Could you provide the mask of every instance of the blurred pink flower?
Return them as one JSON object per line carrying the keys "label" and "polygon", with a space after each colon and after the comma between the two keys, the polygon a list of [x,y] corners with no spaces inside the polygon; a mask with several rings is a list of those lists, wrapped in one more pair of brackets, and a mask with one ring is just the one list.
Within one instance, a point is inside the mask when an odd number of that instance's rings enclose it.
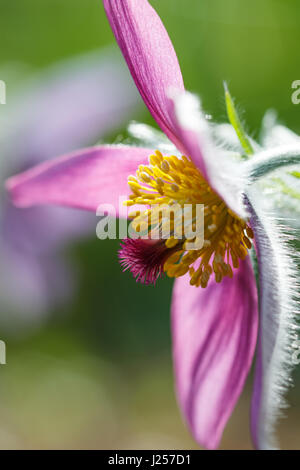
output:
{"label": "blurred pink flower", "polygon": [[[274,364],[274,359],[282,349],[278,345],[278,335],[282,336],[282,314],[286,297],[278,295],[278,281],[291,291],[291,277],[286,277],[289,269],[281,254],[281,239],[276,240],[276,229],[270,221],[266,223],[254,190],[249,188],[249,165],[232,160],[226,151],[212,143],[210,127],[200,111],[196,98],[185,92],[181,72],[173,46],[160,19],[146,0],[104,0],[104,6],[112,28],[138,89],[156,122],[174,145],[175,156],[164,156],[147,148],[122,146],[100,146],[83,150],[43,164],[9,180],[7,186],[16,205],[26,207],[36,204],[55,204],[95,211],[100,203],[111,203],[117,208],[119,196],[128,193],[127,177],[137,172],[137,177],[130,177],[129,182],[132,192],[131,204],[149,204],[149,196],[155,202],[165,198],[167,203],[176,198],[205,203],[208,208],[205,225],[205,236],[207,244],[196,259],[181,245],[179,249],[174,238],[156,243],[139,240],[125,241],[120,255],[126,268],[131,269],[139,280],[154,281],[163,270],[176,278],[172,303],[172,322],[173,350],[178,398],[182,411],[195,438],[201,445],[212,449],[218,446],[225,426],[241,393],[253,359],[257,338],[259,303],[261,316],[258,355],[252,411],[252,436],[257,448],[270,448],[272,444],[269,426],[281,395],[276,389],[282,363]],[[251,246],[252,230],[259,260],[260,282],[260,297],[258,301],[255,277],[247,251]],[[259,166],[260,156],[253,156],[253,162]],[[177,151],[191,159],[176,156]]]}
{"label": "blurred pink flower", "polygon": [[[25,81],[20,89],[13,93],[3,111],[2,146],[5,152],[5,157],[2,161],[2,176],[25,169],[36,163],[56,155],[93,142],[110,132],[117,130],[138,108],[138,95],[131,82],[129,74],[113,50],[104,49],[66,60]],[[3,272],[0,290],[0,299],[2,312],[1,323],[6,322],[8,327],[12,324],[14,316],[18,316],[18,321],[14,323],[14,329],[41,320],[44,314],[57,302],[67,298],[71,292],[74,279],[71,269],[58,251],[62,249],[66,241],[91,234],[94,229],[94,217],[88,214],[57,208],[19,210],[8,201],[4,200],[1,207],[0,252]],[[21,317],[25,323],[20,322]]]}

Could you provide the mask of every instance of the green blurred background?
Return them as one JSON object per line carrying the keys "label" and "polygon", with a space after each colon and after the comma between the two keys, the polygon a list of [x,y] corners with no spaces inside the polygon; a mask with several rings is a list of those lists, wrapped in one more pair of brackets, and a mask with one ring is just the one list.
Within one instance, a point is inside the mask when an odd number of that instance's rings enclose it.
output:
{"label": "green blurred background", "polygon": [[[101,242],[94,236],[88,241],[74,243],[66,248],[66,256],[71,260],[79,275],[79,286],[71,302],[53,313],[42,326],[26,334],[0,334],[7,345],[7,366],[0,366],[0,448],[68,449],[91,448],[105,449],[124,448],[197,448],[181,420],[173,390],[169,313],[172,285],[170,280],[161,280],[155,288],[138,285],[130,275],[122,273],[117,258],[118,241]],[[184,0],[152,0],[153,4],[164,21],[178,54],[187,88],[200,94],[205,108],[218,121],[225,120],[222,80],[226,79],[244,114],[251,134],[256,138],[264,111],[272,106],[278,110],[280,118],[296,132],[300,131],[300,108],[291,103],[291,83],[300,77],[298,48],[300,41],[299,17],[300,4],[299,0]],[[112,44],[114,40],[100,0],[0,0],[0,66],[21,62],[36,70],[79,53]],[[249,383],[224,434],[221,448],[242,449],[251,448],[248,426],[248,415],[251,387]],[[283,448],[300,448],[300,374],[295,379],[296,386],[290,393],[291,408],[279,428]],[[131,118],[154,124],[146,110]],[[21,71],[17,80],[22,80]]]}

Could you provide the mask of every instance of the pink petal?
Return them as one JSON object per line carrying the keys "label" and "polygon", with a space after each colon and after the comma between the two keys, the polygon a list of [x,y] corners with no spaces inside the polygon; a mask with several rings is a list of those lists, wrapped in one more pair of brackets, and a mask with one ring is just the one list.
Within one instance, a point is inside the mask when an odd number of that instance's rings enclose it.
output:
{"label": "pink petal", "polygon": [[192,433],[199,444],[210,449],[216,448],[219,444],[225,425],[231,414],[242,390],[251,365],[257,338],[258,317],[256,284],[249,257],[237,269],[232,279],[226,278],[218,285],[212,280],[206,289],[196,288],[189,285],[189,277],[185,276],[176,280],[173,297],[172,308],[173,349],[178,397],[182,409]]}
{"label": "pink petal", "polygon": [[178,139],[168,109],[168,94],[170,90],[184,91],[184,85],[177,57],[169,37],[157,13],[146,0],[102,0],[111,26],[117,41],[127,63],[130,71],[145,103],[160,127],[177,147]]}
{"label": "pink petal", "polygon": [[127,182],[127,177],[135,172],[139,164],[147,164],[151,150],[137,147],[113,146],[103,146],[84,149],[63,157],[43,163],[30,170],[9,179],[6,184],[15,205],[22,207],[45,204],[75,207],[92,211],[96,211],[100,204],[110,204],[114,206],[117,216],[119,205],[119,197],[126,197],[130,192]]}

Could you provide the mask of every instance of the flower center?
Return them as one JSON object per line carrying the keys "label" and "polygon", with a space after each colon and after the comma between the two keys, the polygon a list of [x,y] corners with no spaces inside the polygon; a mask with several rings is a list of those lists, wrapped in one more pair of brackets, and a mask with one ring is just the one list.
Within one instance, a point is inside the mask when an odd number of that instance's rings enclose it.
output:
{"label": "flower center", "polygon": [[[137,279],[150,282],[164,272],[170,277],[179,277],[189,272],[191,285],[206,287],[210,278],[214,274],[216,282],[220,282],[226,276],[233,277],[233,268],[238,268],[240,260],[244,259],[252,245],[250,240],[253,236],[252,229],[226,206],[224,202],[208,184],[191,160],[186,157],[164,156],[157,150],[149,159],[149,165],[140,165],[135,176],[129,176],[128,183],[132,192],[126,204],[130,206],[137,205],[144,205],[148,208],[128,215],[133,219],[131,224],[136,233],[149,240],[133,240],[124,245],[120,253],[123,265],[132,271]],[[202,243],[199,243],[201,237],[196,230],[197,208],[200,204],[203,211]],[[168,237],[162,236],[168,227]],[[182,236],[182,225],[186,228]],[[170,208],[167,212],[161,208]],[[156,275],[146,276],[150,272]]]}

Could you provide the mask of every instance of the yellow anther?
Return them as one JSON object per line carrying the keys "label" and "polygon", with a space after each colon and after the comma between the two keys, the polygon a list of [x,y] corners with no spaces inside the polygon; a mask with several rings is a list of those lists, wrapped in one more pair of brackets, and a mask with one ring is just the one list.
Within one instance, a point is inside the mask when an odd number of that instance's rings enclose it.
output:
{"label": "yellow anther", "polygon": [[128,176],[128,182],[132,181],[137,183],[138,181],[136,177],[132,175]]}
{"label": "yellow anther", "polygon": [[178,262],[183,252],[181,249],[180,251],[178,251],[169,256],[167,260],[164,265],[165,268],[169,267]]}
{"label": "yellow anther", "polygon": [[142,172],[140,175],[140,177],[144,182],[149,183],[151,180],[150,176],[145,172]]}
{"label": "yellow anther", "polygon": [[217,263],[221,263],[223,262],[223,258],[220,254],[216,254],[214,258],[214,261]]}
{"label": "yellow anther", "polygon": [[180,277],[186,274],[189,270],[189,266],[187,265],[182,264],[178,266],[175,272],[175,277]]}
{"label": "yellow anther", "polygon": [[233,273],[232,269],[230,265],[227,265],[228,270],[227,268],[228,273],[227,271],[227,276],[231,278],[233,277]]}
{"label": "yellow anther", "polygon": [[205,271],[210,275],[211,275],[213,271],[211,266],[210,265],[206,265],[205,267]]}
{"label": "yellow anther", "polygon": [[177,163],[176,165],[177,160],[178,160],[176,156],[169,156],[171,157],[166,157],[166,159],[170,165],[174,170],[177,170]]}
{"label": "yellow anther", "polygon": [[240,245],[238,250],[239,256],[242,260],[245,259],[248,253],[246,248],[242,245]]}
{"label": "yellow anther", "polygon": [[178,192],[179,190],[179,186],[178,185],[173,183],[171,186],[172,191],[174,192]]}
{"label": "yellow anther", "polygon": [[230,235],[234,235],[234,231],[232,229],[229,225],[227,225],[225,230],[227,234],[228,233]]}
{"label": "yellow anther", "polygon": [[157,155],[150,155],[149,160],[150,164],[153,166],[159,165],[161,160],[159,158]]}
{"label": "yellow anther", "polygon": [[177,183],[179,186],[181,183],[181,178],[176,174],[172,174],[172,177],[176,184]]}
{"label": "yellow anther", "polygon": [[218,245],[220,247],[225,249],[226,245],[225,241],[223,240],[219,240]]}
{"label": "yellow anther", "polygon": [[248,249],[251,249],[252,248],[252,244],[250,240],[245,236],[244,235],[243,240]]}
{"label": "yellow anther", "polygon": [[135,205],[137,203],[132,200],[128,200],[130,201],[124,201],[123,204],[125,206],[129,206],[127,207]]}
{"label": "yellow anther", "polygon": [[176,246],[178,244],[179,240],[173,237],[170,237],[166,242],[165,244],[167,248],[172,248]]}
{"label": "yellow anther", "polygon": [[160,162],[162,162],[164,158],[162,153],[158,150],[156,150],[155,153],[158,158]]}
{"label": "yellow anther", "polygon": [[141,188],[140,184],[138,182],[130,181],[128,183],[132,191],[133,189],[134,193],[137,189],[138,193]]}
{"label": "yellow anther", "polygon": [[168,173],[170,170],[170,166],[167,160],[163,160],[160,166],[162,171],[165,171],[163,172]]}
{"label": "yellow anther", "polygon": [[157,177],[156,180],[156,182],[158,186],[162,186],[164,185],[164,181],[161,177]]}
{"label": "yellow anther", "polygon": [[238,268],[239,266],[238,256],[236,254],[233,250],[231,250],[231,254],[232,262],[234,268]]}
{"label": "yellow anther", "polygon": [[202,273],[198,270],[194,272],[191,277],[190,282],[191,285],[196,285],[200,278],[201,274]]}
{"label": "yellow anther", "polygon": [[222,263],[218,266],[220,266],[220,270],[224,278],[228,273],[229,269],[228,270],[228,265],[224,263]]}
{"label": "yellow anther", "polygon": [[246,228],[246,232],[249,238],[254,239],[254,234],[252,230],[248,225]]}
{"label": "yellow anther", "polygon": [[175,277],[177,269],[177,265],[170,265],[172,266],[168,266],[165,270],[165,271],[170,278]]}

